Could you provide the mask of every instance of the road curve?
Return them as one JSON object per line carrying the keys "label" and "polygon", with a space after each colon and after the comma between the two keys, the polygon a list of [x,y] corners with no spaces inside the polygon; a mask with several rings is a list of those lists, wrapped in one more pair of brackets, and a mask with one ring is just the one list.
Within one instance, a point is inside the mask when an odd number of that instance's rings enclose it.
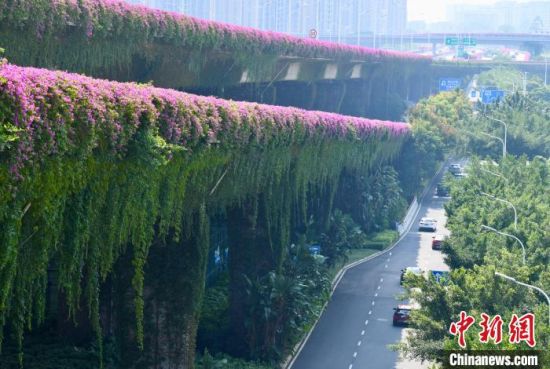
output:
{"label": "road curve", "polygon": [[296,359],[289,369],[363,369],[422,368],[422,364],[401,361],[398,354],[387,347],[400,341],[404,333],[403,328],[393,327],[392,322],[393,308],[398,304],[397,297],[403,291],[399,283],[400,271],[407,266],[418,266],[424,269],[439,270],[447,270],[440,252],[431,250],[431,233],[418,232],[416,226],[420,218],[426,216],[438,219],[438,233],[449,233],[444,227],[445,217],[443,205],[446,200],[432,196],[435,188],[431,188],[420,205],[420,209],[411,229],[392,251],[382,255],[348,270],[338,285],[332,297],[314,330]]}

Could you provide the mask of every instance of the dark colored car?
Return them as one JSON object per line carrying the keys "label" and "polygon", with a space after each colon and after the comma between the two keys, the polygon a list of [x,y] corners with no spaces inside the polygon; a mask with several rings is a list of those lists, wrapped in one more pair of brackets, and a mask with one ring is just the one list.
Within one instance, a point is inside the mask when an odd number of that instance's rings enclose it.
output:
{"label": "dark colored car", "polygon": [[413,308],[409,305],[398,305],[397,308],[394,308],[393,321],[393,325],[396,326],[407,326],[409,323],[410,317],[410,313],[412,309]]}
{"label": "dark colored car", "polygon": [[450,193],[449,188],[442,183],[439,183],[436,188],[436,195],[439,197],[449,197]]}
{"label": "dark colored car", "polygon": [[433,237],[432,238],[432,249],[435,250],[441,250],[441,249],[445,240],[447,238],[443,235],[438,234]]}

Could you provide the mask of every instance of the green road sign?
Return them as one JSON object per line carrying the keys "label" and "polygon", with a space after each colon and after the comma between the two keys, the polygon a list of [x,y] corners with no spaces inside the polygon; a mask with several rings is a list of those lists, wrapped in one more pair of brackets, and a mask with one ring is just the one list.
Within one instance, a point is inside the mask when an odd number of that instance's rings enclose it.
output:
{"label": "green road sign", "polygon": [[459,41],[458,37],[446,37],[445,40],[445,45],[450,46],[458,45]]}
{"label": "green road sign", "polygon": [[470,37],[464,37],[460,39],[458,38],[460,37],[446,37],[445,40],[445,45],[448,46],[455,46],[459,45],[470,46],[476,46],[478,42],[474,39]]}

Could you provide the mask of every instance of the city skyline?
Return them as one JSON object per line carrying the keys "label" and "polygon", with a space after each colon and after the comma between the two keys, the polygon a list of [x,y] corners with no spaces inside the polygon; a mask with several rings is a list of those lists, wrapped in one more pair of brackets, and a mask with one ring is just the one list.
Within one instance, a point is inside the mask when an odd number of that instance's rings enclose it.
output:
{"label": "city skyline", "polygon": [[129,2],[167,10],[176,11],[200,18],[207,19],[291,34],[302,37],[308,37],[313,29],[319,39],[339,42],[344,41],[350,43],[361,44],[361,37],[374,34],[402,34],[406,32],[407,20],[407,0],[251,0],[247,1],[241,0],[128,0]]}
{"label": "city skyline", "polygon": [[[493,5],[501,1],[499,0],[440,0],[436,1],[432,0],[408,0],[408,21],[424,21],[430,23],[447,21],[451,21],[453,19],[448,19],[448,15],[447,8],[451,6],[460,4],[469,5],[478,5],[480,6]],[[534,0],[515,0],[516,3],[527,3],[534,2]],[[548,3],[548,10],[550,13],[550,0],[540,0],[536,2]]]}

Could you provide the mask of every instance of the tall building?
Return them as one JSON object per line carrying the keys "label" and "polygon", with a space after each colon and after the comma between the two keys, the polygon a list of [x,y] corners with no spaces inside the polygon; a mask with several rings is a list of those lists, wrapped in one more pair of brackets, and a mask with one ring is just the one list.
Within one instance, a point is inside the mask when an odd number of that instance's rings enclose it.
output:
{"label": "tall building", "polygon": [[490,5],[455,5],[448,8],[447,12],[448,16],[448,20],[453,26],[450,31],[463,33],[472,32],[497,32],[520,33],[550,33],[550,3],[547,1],[541,1],[521,2],[510,0],[503,0]]}
{"label": "tall building", "polygon": [[197,17],[268,30],[287,33],[307,38],[311,30],[315,29],[319,38],[326,40],[356,43],[361,42],[360,36],[376,34],[404,34],[407,21],[407,0],[126,0],[132,3],[140,4],[165,10],[181,12]]}

